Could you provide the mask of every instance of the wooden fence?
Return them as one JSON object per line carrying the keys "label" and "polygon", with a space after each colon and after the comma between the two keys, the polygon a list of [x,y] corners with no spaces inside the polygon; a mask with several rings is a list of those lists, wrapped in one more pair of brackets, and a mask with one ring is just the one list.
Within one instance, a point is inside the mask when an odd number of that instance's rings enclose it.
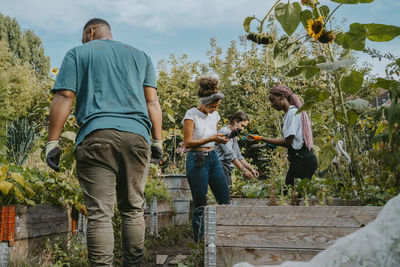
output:
{"label": "wooden fence", "polygon": [[375,219],[382,207],[360,206],[349,206],[345,207],[321,206],[308,207],[302,206],[207,206],[205,213],[205,266],[232,266],[236,263],[244,261],[256,265],[275,265],[287,261],[309,261],[312,257],[332,244],[339,238],[343,237],[359,229]]}

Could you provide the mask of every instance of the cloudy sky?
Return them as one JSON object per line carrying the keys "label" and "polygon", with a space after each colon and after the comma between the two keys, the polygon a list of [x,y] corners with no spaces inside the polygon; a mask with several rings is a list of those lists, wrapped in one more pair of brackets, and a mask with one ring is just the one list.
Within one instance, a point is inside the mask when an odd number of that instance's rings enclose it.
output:
{"label": "cloudy sky", "polygon": [[[242,25],[244,17],[255,15],[261,19],[276,0],[108,0],[71,0],[67,1],[29,0],[0,0],[0,13],[16,18],[23,30],[30,29],[40,36],[44,44],[46,54],[51,57],[51,66],[60,66],[64,55],[67,50],[80,44],[82,27],[90,18],[99,17],[108,21],[112,28],[114,39],[128,43],[144,51],[151,56],[155,63],[162,59],[168,59],[170,54],[180,55],[187,54],[190,60],[203,62],[207,61],[206,53],[209,48],[210,38],[215,37],[218,45],[224,48],[229,47],[231,40],[236,40],[244,33]],[[355,22],[368,23],[372,22],[400,26],[400,0],[376,0],[370,4],[344,5],[336,13],[337,22],[346,19],[347,24],[343,29],[348,30],[348,24]],[[400,57],[400,37],[392,41],[387,43],[379,43],[367,42],[367,46],[379,49],[382,53],[389,52]],[[370,57],[360,54],[360,63],[365,62],[372,64],[375,73],[382,74],[386,62],[373,61]],[[332,10],[338,5],[328,0],[321,0],[321,4],[327,4]],[[297,30],[304,30],[301,26]]]}

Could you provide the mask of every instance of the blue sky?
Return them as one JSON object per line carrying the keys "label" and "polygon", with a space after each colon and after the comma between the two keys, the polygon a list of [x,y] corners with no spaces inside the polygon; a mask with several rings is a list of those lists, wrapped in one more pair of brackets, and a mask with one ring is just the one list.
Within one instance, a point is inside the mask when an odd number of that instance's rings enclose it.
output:
{"label": "blue sky", "polygon": [[[114,39],[128,43],[144,51],[151,56],[155,64],[162,59],[167,59],[171,53],[180,56],[186,53],[191,61],[207,62],[206,52],[209,48],[210,38],[215,37],[219,46],[226,49],[233,40],[238,40],[239,36],[244,34],[242,25],[244,17],[255,15],[261,19],[276,0],[147,0],[76,0],[64,1],[32,0],[0,0],[0,13],[16,18],[23,30],[30,29],[40,36],[43,42],[46,54],[50,57],[52,66],[60,66],[64,55],[67,50],[80,44],[82,27],[90,19],[94,17],[100,17],[107,20],[111,24]],[[400,0],[376,0],[370,4],[344,5],[336,13],[336,18],[339,23],[346,18],[346,25],[343,29],[348,30],[348,24],[355,22],[366,23],[372,22],[400,26]],[[392,41],[387,43],[379,43],[367,42],[367,46],[375,48],[384,53],[389,52],[400,57],[400,37]],[[372,65],[374,73],[382,75],[386,61],[380,62],[373,60],[368,56],[360,54],[360,63],[367,62]],[[328,0],[321,0],[321,4],[327,4],[332,10],[338,5]],[[304,30],[301,26],[297,30]]]}

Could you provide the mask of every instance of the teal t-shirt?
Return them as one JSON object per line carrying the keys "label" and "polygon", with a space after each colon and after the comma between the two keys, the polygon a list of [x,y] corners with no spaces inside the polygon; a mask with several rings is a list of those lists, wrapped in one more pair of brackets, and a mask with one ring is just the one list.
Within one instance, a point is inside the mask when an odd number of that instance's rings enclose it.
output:
{"label": "teal t-shirt", "polygon": [[157,88],[155,71],[150,58],[143,52],[129,45],[113,40],[94,40],[69,50],[66,54],[53,88],[53,92],[60,90],[70,90],[76,93],[76,103],[75,116],[80,127],[76,140],[76,145],[80,144],[88,134],[95,130],[102,129],[113,129],[140,134],[150,143],[150,132],[152,125],[148,113],[143,86],[147,86]]}

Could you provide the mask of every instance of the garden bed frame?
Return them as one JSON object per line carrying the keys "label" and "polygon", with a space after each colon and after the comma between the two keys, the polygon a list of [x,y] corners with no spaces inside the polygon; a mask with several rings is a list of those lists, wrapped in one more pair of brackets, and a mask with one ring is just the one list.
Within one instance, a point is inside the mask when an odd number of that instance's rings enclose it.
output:
{"label": "garden bed frame", "polygon": [[232,266],[236,263],[245,261],[255,265],[275,265],[287,261],[308,261],[315,255],[333,244],[337,239],[345,236],[359,229],[375,219],[382,207],[362,206],[328,206],[316,206],[312,207],[298,206],[207,206],[205,212],[205,266]]}

